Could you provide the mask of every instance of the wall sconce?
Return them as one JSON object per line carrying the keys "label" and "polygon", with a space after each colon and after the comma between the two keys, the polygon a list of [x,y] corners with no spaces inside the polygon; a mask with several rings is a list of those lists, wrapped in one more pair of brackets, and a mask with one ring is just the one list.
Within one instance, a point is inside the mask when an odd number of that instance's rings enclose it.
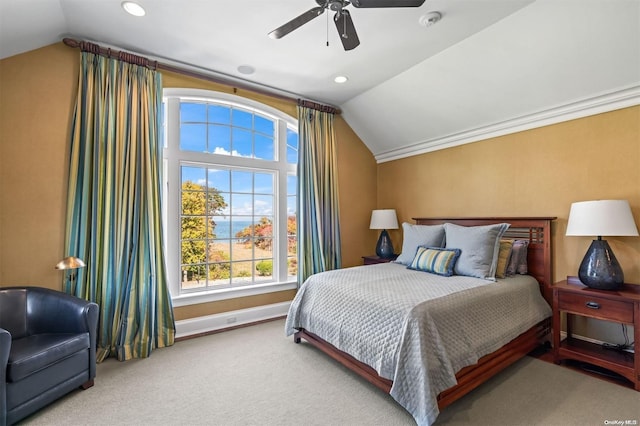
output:
{"label": "wall sconce", "polygon": [[580,281],[588,287],[604,290],[617,290],[624,282],[624,275],[622,269],[608,243],[602,236],[639,236],[629,204],[627,200],[599,200],[593,201],[576,202],[571,205],[566,234],[568,236],[597,236],[597,240],[593,240],[582,261],[579,270]]}
{"label": "wall sconce", "polygon": [[388,259],[394,257],[394,251],[391,239],[386,229],[397,229],[398,227],[397,218],[395,209],[383,209],[381,210],[373,210],[370,223],[370,229],[380,229],[382,230],[376,246],[376,255],[382,258]]}
{"label": "wall sconce", "polygon": [[83,260],[74,256],[70,256],[63,259],[55,265],[55,269],[62,270],[70,270],[68,277],[69,279],[69,287],[72,291],[72,294],[75,294],[76,290],[76,277],[77,279],[76,269],[82,268],[86,266]]}

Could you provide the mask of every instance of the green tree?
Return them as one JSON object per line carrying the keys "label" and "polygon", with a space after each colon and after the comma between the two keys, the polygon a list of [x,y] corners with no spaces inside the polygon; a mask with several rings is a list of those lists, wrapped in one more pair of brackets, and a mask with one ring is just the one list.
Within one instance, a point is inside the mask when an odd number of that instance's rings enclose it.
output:
{"label": "green tree", "polygon": [[202,269],[194,264],[204,264],[207,260],[207,241],[216,237],[215,230],[216,224],[212,216],[221,212],[228,206],[216,188],[208,188],[190,181],[182,183],[182,210],[181,237],[182,241],[181,254],[182,264],[189,265],[186,269],[190,275],[202,273]]}

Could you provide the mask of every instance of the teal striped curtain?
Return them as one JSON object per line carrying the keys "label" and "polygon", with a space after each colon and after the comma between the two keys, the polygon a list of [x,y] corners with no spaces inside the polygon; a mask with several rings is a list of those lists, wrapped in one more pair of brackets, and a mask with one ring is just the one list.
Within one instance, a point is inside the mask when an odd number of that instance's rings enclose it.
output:
{"label": "teal striped curtain", "polygon": [[299,105],[298,109],[299,137],[298,167],[297,173],[298,179],[298,284],[300,285],[311,275],[323,271],[341,268],[341,246],[339,216],[337,163],[334,126],[334,114]]}
{"label": "teal striped curtain", "polygon": [[161,74],[144,66],[88,52],[81,52],[80,77],[71,140],[65,250],[67,254],[82,258],[88,266],[78,270],[76,287],[65,282],[65,291],[100,304],[97,360],[101,361],[110,356],[123,360],[148,357],[152,349],[172,345],[175,337],[175,327],[164,258],[161,206],[161,187],[162,149],[158,135],[162,87]]}

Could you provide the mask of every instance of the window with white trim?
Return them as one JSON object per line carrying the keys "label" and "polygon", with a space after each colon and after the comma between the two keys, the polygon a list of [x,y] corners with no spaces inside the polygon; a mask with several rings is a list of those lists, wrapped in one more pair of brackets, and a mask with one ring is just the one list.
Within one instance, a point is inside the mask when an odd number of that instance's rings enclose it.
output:
{"label": "window with white trim", "polygon": [[164,194],[167,268],[172,296],[176,298],[205,294],[228,293],[240,289],[264,288],[286,283],[295,283],[297,274],[296,241],[296,169],[298,144],[297,121],[279,110],[241,97],[215,92],[190,89],[165,89],[163,106],[165,178],[166,182]]}

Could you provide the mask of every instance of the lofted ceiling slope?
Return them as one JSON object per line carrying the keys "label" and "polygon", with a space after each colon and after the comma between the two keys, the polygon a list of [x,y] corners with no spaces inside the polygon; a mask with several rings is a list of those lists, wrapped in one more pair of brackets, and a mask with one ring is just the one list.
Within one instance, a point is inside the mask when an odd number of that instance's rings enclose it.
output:
{"label": "lofted ceiling slope", "polygon": [[[340,107],[347,122],[381,162],[595,113],[640,104],[640,0],[428,0],[419,8],[364,9],[348,6],[361,43],[355,50],[345,51],[328,12],[278,40],[268,38],[267,33],[318,4],[313,0],[238,0],[225,2],[197,0],[137,0],[147,10],[144,17],[134,17],[123,12],[120,0],[0,0],[0,59],[57,42],[67,36],[137,53],[170,63],[249,82],[291,97],[301,97]],[[432,11],[441,12],[442,20],[431,27],[420,25],[421,17]],[[250,65],[256,72],[244,75],[237,68]],[[339,74],[350,78],[342,85],[332,80]]]}

